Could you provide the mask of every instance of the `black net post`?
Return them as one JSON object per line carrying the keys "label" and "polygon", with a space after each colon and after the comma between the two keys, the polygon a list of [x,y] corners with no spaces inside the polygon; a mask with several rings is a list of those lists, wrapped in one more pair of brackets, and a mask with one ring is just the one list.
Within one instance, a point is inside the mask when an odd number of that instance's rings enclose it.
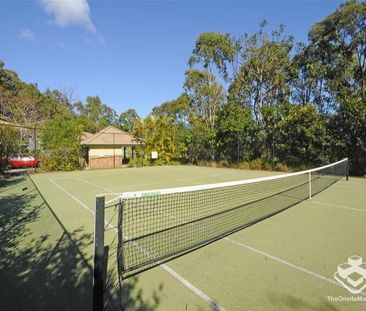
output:
{"label": "black net post", "polygon": [[104,231],[105,197],[96,197],[95,227],[94,246],[94,266],[93,289],[93,311],[102,311],[104,308],[104,301],[103,297],[105,280],[105,269],[104,262],[105,264],[104,247]]}
{"label": "black net post", "polygon": [[349,178],[349,161],[347,158],[346,165],[346,179],[348,182]]}

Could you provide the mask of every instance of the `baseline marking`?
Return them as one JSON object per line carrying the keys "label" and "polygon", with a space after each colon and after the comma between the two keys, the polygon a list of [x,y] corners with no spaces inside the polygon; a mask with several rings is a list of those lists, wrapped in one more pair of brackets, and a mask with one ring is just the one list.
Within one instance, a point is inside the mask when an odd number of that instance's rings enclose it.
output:
{"label": "baseline marking", "polygon": [[[225,311],[225,309],[220,306],[212,299],[182,276],[165,264],[163,264],[159,266],[161,267],[167,272],[180,282],[185,286],[195,293],[198,296],[207,303],[216,311]],[[66,190],[51,179],[49,179],[49,181],[62,191],[69,196],[79,204],[85,209],[93,215],[95,214],[94,211]],[[104,223],[109,225],[108,226],[112,228],[117,232],[118,231],[114,228],[113,228],[111,224],[106,222],[106,220],[105,219]]]}
{"label": "baseline marking", "polygon": [[[345,288],[343,286],[334,280],[331,279],[317,273],[304,268],[296,265],[287,261],[259,250],[247,245],[229,238],[224,238],[224,240],[228,241],[241,247],[251,251],[258,254],[262,255],[271,259],[278,262],[305,273],[322,280],[337,286],[341,288]],[[365,297],[366,297],[366,293],[362,292],[359,294]]]}

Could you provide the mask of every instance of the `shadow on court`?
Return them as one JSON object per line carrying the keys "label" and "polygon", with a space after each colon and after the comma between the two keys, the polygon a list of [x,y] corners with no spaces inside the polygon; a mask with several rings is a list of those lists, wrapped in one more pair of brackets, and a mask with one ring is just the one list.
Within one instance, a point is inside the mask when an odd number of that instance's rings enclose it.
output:
{"label": "shadow on court", "polygon": [[[93,242],[91,234],[86,234],[82,227],[72,231],[66,229],[40,194],[28,176],[11,180],[2,181],[0,191],[0,277],[1,281],[0,292],[0,310],[92,310],[92,255],[87,255]],[[157,294],[152,301],[144,301],[142,292],[136,292],[137,279],[132,279],[127,282],[123,292],[124,310],[155,310],[160,302]],[[121,309],[120,296],[120,291],[113,288],[114,292],[108,293],[110,298],[109,309]]]}
{"label": "shadow on court", "polygon": [[289,295],[276,295],[275,293],[271,293],[267,297],[271,304],[280,310],[315,310],[341,311],[341,309],[337,307],[325,300],[325,299],[313,304],[308,302],[301,298]]}

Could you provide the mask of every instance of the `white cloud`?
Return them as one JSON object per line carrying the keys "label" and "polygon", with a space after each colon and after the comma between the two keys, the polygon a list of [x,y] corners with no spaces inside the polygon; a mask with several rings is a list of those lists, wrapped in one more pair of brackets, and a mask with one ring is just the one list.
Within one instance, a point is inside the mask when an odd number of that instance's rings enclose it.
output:
{"label": "white cloud", "polygon": [[24,39],[30,41],[34,42],[37,41],[37,38],[35,34],[32,30],[28,28],[24,28],[19,31],[19,36]]}
{"label": "white cloud", "polygon": [[66,27],[72,25],[80,25],[84,27],[88,32],[93,33],[97,32],[95,27],[91,20],[90,15],[90,9],[87,0],[39,0],[40,3],[44,10],[54,18],[53,22],[61,27]]}

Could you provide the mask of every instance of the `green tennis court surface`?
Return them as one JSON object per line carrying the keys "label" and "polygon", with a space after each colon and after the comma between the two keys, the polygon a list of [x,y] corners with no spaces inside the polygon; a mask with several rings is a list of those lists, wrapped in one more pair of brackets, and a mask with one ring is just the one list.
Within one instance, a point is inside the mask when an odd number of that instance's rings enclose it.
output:
{"label": "green tennis court surface", "polygon": [[[353,295],[340,285],[333,276],[337,271],[337,267],[353,255],[362,256],[366,262],[366,225],[366,179],[351,178],[341,180],[316,196],[278,214],[197,250],[128,279],[124,283],[123,297],[126,310],[209,310],[221,308],[227,310],[284,310],[288,309],[319,310],[360,310],[366,308],[366,302],[331,301],[330,297],[366,297],[364,293]],[[106,193],[106,200],[116,204],[117,194],[124,192],[206,184],[269,176],[277,173],[258,171],[248,171],[180,166],[88,171],[31,175],[48,205],[43,200],[27,177],[3,182],[0,194],[2,231],[1,236],[1,278],[2,282],[0,306],[4,309],[18,309],[40,304],[42,309],[66,310],[90,310],[92,302],[91,292],[95,196],[101,193]],[[109,270],[110,284],[116,285],[115,261],[112,253],[116,251],[115,234],[115,208],[106,209],[106,244],[110,244]],[[109,309],[117,307],[116,299],[111,299]]]}

